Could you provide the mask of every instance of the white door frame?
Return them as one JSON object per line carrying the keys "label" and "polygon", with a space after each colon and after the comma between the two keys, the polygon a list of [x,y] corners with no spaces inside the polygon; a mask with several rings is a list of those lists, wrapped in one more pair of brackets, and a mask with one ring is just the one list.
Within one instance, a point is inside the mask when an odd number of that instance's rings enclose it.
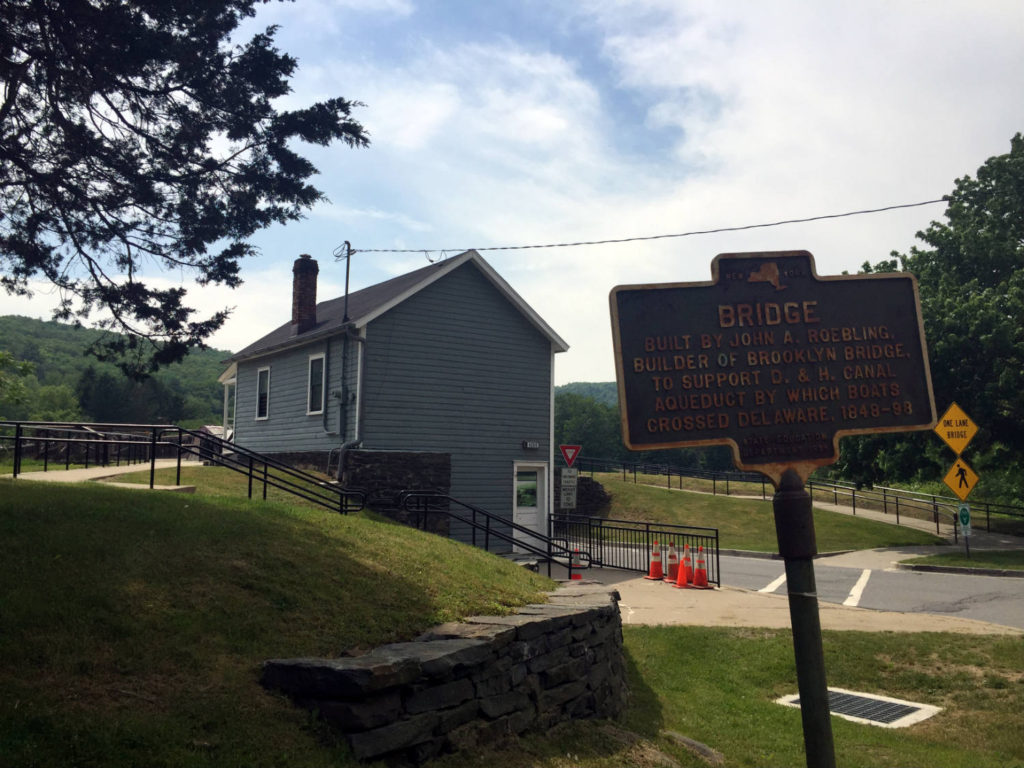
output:
{"label": "white door frame", "polygon": [[[543,536],[547,536],[550,492],[549,464],[541,461],[522,461],[514,460],[513,465],[512,502],[513,522],[536,531]],[[537,505],[536,509],[528,508],[521,512],[518,505],[517,488],[518,474],[521,471],[537,472],[537,489],[536,493]],[[518,547],[513,547],[514,552],[523,551]],[[535,544],[540,545],[539,540]]]}

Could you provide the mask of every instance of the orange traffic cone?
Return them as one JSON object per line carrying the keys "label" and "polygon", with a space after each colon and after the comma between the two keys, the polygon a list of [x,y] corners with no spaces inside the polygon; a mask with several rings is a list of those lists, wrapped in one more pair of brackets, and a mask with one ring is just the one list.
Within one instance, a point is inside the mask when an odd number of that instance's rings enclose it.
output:
{"label": "orange traffic cone", "polygon": [[582,580],[582,566],[578,548],[575,549],[571,558],[570,569],[570,580]]}
{"label": "orange traffic cone", "polygon": [[692,564],[692,557],[688,543],[684,544],[684,550],[683,559],[678,569],[678,574],[676,582],[673,586],[677,588],[688,588],[692,580],[693,571]]}
{"label": "orange traffic cone", "polygon": [[649,574],[645,578],[651,580],[663,580],[663,574],[660,550],[658,541],[654,541],[652,551],[650,557],[650,561]]}
{"label": "orange traffic cone", "polygon": [[674,582],[678,579],[679,561],[678,554],[674,546],[674,542],[670,542],[667,558],[667,572],[664,578],[665,582]]}
{"label": "orange traffic cone", "polygon": [[710,589],[707,576],[706,561],[703,546],[700,546],[698,551],[696,568],[694,574],[694,580],[693,585],[695,588],[706,589]]}

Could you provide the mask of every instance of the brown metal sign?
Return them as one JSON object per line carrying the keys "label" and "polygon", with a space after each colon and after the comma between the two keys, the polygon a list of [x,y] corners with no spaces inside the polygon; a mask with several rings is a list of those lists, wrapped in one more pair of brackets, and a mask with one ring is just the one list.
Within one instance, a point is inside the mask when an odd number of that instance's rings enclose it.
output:
{"label": "brown metal sign", "polygon": [[778,482],[783,471],[793,468],[804,479],[815,468],[838,459],[838,438],[843,435],[929,429],[936,420],[916,279],[905,273],[818,277],[809,251],[721,254],[712,261],[712,282],[614,287],[610,299],[623,435],[626,445],[634,450],[720,444],[732,445],[736,466],[762,472]]}

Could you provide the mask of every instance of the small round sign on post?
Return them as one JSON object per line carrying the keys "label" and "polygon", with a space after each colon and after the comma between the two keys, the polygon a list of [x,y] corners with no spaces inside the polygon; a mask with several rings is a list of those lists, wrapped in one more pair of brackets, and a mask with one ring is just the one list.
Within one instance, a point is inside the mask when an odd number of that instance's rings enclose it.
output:
{"label": "small round sign on post", "polygon": [[971,522],[970,509],[968,503],[961,503],[958,508],[957,517],[961,532],[964,538],[965,553],[968,558],[970,557],[969,540],[971,533]]}
{"label": "small round sign on post", "polygon": [[965,537],[970,536],[971,528],[971,522],[970,509],[968,504],[964,503],[959,506],[958,513],[958,518],[962,533]]}

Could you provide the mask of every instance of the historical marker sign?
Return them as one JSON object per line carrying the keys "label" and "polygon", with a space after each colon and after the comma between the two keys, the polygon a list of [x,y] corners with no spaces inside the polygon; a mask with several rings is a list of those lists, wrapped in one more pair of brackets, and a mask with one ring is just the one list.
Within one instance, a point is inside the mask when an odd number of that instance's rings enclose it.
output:
{"label": "historical marker sign", "polygon": [[635,450],[728,443],[738,467],[762,472],[777,481],[789,467],[805,478],[814,467],[834,462],[838,456],[838,438],[843,435],[928,429],[936,422],[916,280],[908,273],[818,277],[809,251],[721,254],[713,260],[711,282],[624,286],[613,288],[610,299],[623,435],[628,447]]}

